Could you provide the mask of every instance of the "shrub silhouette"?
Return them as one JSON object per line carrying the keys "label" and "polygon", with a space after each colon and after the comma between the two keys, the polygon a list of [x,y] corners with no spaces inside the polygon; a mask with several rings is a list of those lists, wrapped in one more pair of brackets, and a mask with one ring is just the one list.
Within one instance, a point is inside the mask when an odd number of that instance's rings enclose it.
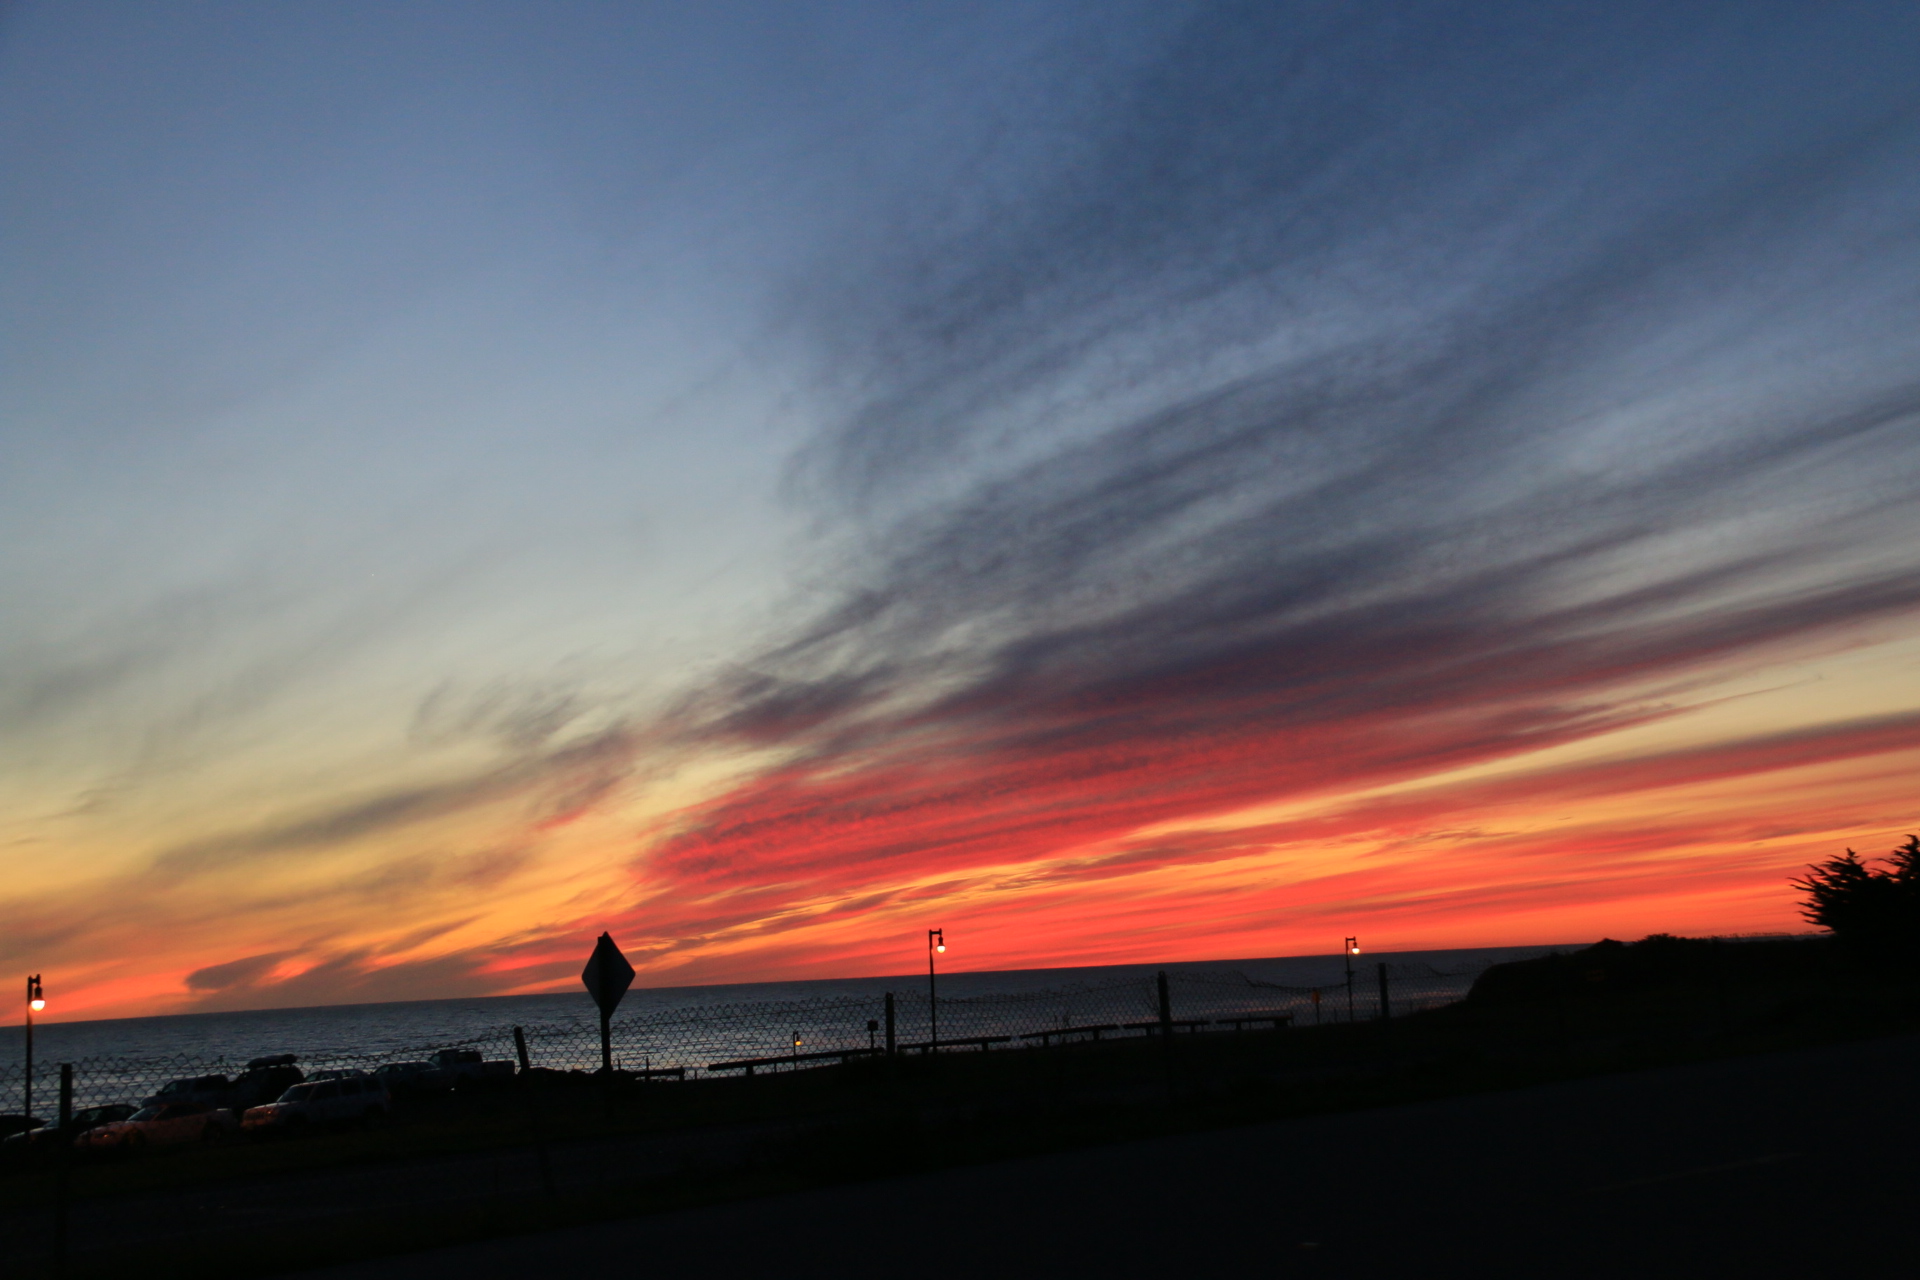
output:
{"label": "shrub silhouette", "polygon": [[1810,867],[1806,876],[1790,883],[1807,894],[1801,905],[1805,919],[1832,932],[1839,943],[1878,958],[1911,960],[1920,954],[1920,836],[1911,835],[1886,858],[1886,868],[1871,868],[1850,848],[1841,856]]}

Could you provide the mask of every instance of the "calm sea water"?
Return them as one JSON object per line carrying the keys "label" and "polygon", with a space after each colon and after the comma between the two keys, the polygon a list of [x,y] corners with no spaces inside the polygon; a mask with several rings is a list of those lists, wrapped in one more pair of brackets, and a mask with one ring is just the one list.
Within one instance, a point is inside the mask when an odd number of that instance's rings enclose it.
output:
{"label": "calm sea water", "polygon": [[[348,1055],[408,1060],[444,1045],[492,1037],[513,1024],[556,1030],[576,1027],[584,1034],[597,1025],[597,1014],[583,990],[566,993],[212,1013],[42,1024],[35,1028],[35,1058],[42,1064],[110,1056],[152,1061],[181,1058],[240,1064],[251,1056],[291,1052],[309,1061]],[[1260,981],[1300,986],[1330,986],[1344,981],[1344,958],[1337,955],[1256,958],[1157,965],[1127,965],[942,974],[938,984],[942,1002],[976,996],[1032,993],[1147,978],[1162,967],[1172,974],[1242,973]],[[631,990],[620,1008],[622,1019],[658,1012],[716,1010],[730,1006],[852,997],[878,998],[887,990],[923,998],[927,979],[921,975]],[[1370,975],[1373,962],[1429,966],[1443,972],[1476,971],[1484,966],[1584,944],[1391,953],[1362,956],[1362,976]],[[0,1028],[0,1062],[18,1063],[23,1048],[21,1027]]]}

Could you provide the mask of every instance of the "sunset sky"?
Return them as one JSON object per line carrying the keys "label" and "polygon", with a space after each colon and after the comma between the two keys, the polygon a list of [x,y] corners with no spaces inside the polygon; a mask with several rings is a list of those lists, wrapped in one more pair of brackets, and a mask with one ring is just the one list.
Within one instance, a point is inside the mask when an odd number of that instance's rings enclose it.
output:
{"label": "sunset sky", "polygon": [[76,1017],[567,989],[604,928],[653,985],[913,972],[936,924],[957,970],[1311,953],[1356,933],[1381,950],[1803,929],[1787,879],[1846,846],[1881,855],[1920,820],[1920,8],[1909,3],[1077,0],[55,4],[0,8],[0,966],[44,975],[53,1016]]}

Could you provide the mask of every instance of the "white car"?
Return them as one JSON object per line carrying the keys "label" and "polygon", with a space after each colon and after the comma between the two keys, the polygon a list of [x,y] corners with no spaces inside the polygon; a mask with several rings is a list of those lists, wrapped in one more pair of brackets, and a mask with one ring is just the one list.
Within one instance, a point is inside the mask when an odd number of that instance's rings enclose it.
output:
{"label": "white car", "polygon": [[313,1130],[320,1127],[383,1123],[389,1116],[392,1101],[382,1081],[358,1072],[332,1079],[312,1080],[288,1088],[277,1101],[247,1109],[240,1123],[244,1132],[255,1138]]}
{"label": "white car", "polygon": [[233,1133],[237,1127],[231,1111],[195,1102],[179,1101],[144,1106],[125,1119],[94,1126],[75,1138],[75,1147],[94,1150],[135,1150],[149,1146],[160,1146],[199,1142],[210,1143],[221,1141]]}
{"label": "white car", "polygon": [[141,1101],[143,1107],[155,1106],[171,1103],[196,1103],[215,1108],[231,1105],[232,1083],[223,1073],[171,1080],[159,1092]]}
{"label": "white car", "polygon": [[514,1075],[514,1063],[506,1060],[485,1061],[479,1050],[450,1048],[437,1051],[429,1056],[429,1065],[456,1082],[509,1079]]}
{"label": "white car", "polygon": [[451,1089],[455,1081],[453,1075],[429,1062],[419,1061],[384,1064],[376,1068],[373,1075],[383,1083],[390,1095],[397,1096],[441,1094]]}

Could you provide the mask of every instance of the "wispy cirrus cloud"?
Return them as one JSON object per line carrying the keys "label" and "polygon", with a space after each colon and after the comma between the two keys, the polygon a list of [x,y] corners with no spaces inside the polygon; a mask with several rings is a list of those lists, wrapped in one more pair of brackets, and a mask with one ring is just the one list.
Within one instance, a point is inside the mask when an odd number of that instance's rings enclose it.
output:
{"label": "wispy cirrus cloud", "polygon": [[[130,434],[62,389],[92,384],[82,359],[29,389],[53,425],[25,442],[14,521],[28,606],[0,623],[15,792],[61,797],[7,836],[81,854],[1,903],[0,953],[135,956],[161,931],[184,940],[125,981],[230,1006],[573,983],[580,941],[611,925],[657,981],[884,970],[923,915],[965,920],[972,964],[1266,953],[1365,919],[1428,941],[1539,941],[1596,931],[1790,924],[1784,875],[1814,849],[1895,829],[1920,697],[1907,654],[1920,628],[1920,15],[1884,0],[1167,3],[891,9],[635,30],[585,15],[539,69],[511,61],[525,15],[476,7],[470,48],[377,15],[343,25],[341,49],[434,47],[452,70],[424,116],[417,67],[394,59],[388,100],[420,135],[323,134],[373,180],[282,174],[299,199],[249,188],[254,166],[191,182],[161,136],[209,137],[197,70],[158,68],[195,96],[152,128],[159,180],[126,188],[116,208],[197,191],[256,191],[176,222],[256,232],[206,316],[312,310],[244,283],[256,262],[328,264],[286,298],[328,301],[395,250],[321,241],[367,215],[426,234],[432,208],[509,211],[468,228],[503,266],[379,323],[318,396],[260,403],[256,376],[189,440]],[[41,50],[46,120],[125,81],[81,23]],[[282,28],[303,123],[375,71],[312,49],[301,18]],[[31,264],[122,260],[58,226],[13,258]],[[230,333],[194,376],[216,381],[221,351],[279,350],[299,335]],[[165,400],[163,378],[127,383],[129,405]],[[144,88],[102,120],[146,119]],[[120,343],[98,359],[120,371],[146,347]],[[121,173],[112,136],[90,163]],[[277,101],[245,70],[246,103]]]}
{"label": "wispy cirrus cloud", "polygon": [[316,850],[336,850],[355,841],[508,802],[532,805],[531,819],[541,823],[562,823],[605,797],[629,775],[640,749],[633,735],[615,730],[534,753],[502,765],[443,782],[399,788],[290,820],[208,837],[157,852],[150,860],[144,877],[163,882],[210,873],[232,865]]}
{"label": "wispy cirrus cloud", "polygon": [[498,980],[484,972],[484,957],[464,952],[423,959],[384,961],[364,950],[352,950],[300,960],[289,974],[275,972],[287,957],[264,955],[210,967],[188,976],[187,986],[198,994],[193,1008],[207,1011],[230,1008],[293,1007],[334,1004],[368,1003],[495,994],[500,988]]}
{"label": "wispy cirrus cloud", "polygon": [[[1920,97],[1863,11],[1613,8],[1433,5],[1374,16],[1312,5],[1209,7],[1088,121],[1086,138],[1001,205],[957,195],[935,227],[878,248],[872,295],[822,321],[816,336],[841,363],[839,424],[804,457],[797,490],[856,515],[838,598],[688,707],[707,741],[784,750],[784,762],[678,818],[641,859],[650,883],[754,911],[1068,855],[1159,824],[1446,773],[1678,714],[1688,687],[1911,618],[1919,602],[1920,379],[1913,377],[1920,232],[1912,208]],[[1835,57],[1858,73],[1843,90],[1826,78]],[[1758,745],[1727,757],[1764,770]],[[1843,747],[1787,738],[1817,756]]]}

